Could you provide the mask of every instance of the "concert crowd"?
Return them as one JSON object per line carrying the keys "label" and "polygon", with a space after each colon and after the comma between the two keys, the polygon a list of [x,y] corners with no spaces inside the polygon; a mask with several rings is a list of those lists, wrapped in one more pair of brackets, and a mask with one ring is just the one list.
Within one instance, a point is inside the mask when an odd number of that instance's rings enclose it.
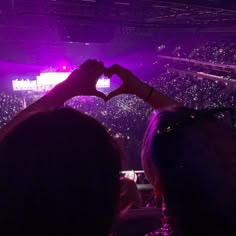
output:
{"label": "concert crowd", "polygon": [[[12,117],[26,117],[11,130],[0,142],[0,152],[2,156],[0,166],[2,197],[1,217],[5,222],[0,229],[1,234],[7,229],[13,236],[24,231],[24,235],[88,235],[109,236],[112,232],[114,236],[148,236],[159,235],[172,236],[203,235],[223,235],[227,230],[227,235],[234,236],[236,215],[235,198],[235,129],[223,123],[217,118],[225,118],[230,124],[235,121],[225,114],[236,109],[236,87],[228,82],[233,79],[232,75],[221,77],[228,79],[214,80],[199,76],[196,72],[201,71],[214,74],[213,68],[201,68],[201,66],[168,61],[159,57],[149,65],[147,77],[137,72],[138,79],[129,71],[116,65],[106,69],[102,63],[95,60],[88,60],[66,80],[46,95],[32,92],[11,92],[1,91],[0,96],[0,131],[16,121]],[[236,64],[235,43],[219,40],[205,43],[188,53],[183,50],[184,46],[175,45],[175,50],[171,56],[184,57],[201,61],[231,65]],[[100,75],[119,75],[123,83],[124,91],[105,102],[94,89],[98,77],[96,73]],[[143,167],[146,177],[139,172],[132,171],[121,176],[121,170],[128,169],[138,170]],[[72,96],[75,84],[81,94],[76,97]],[[161,49],[157,54],[163,53],[167,46],[160,45]],[[80,89],[79,83],[91,85]],[[25,215],[18,218],[22,208]],[[198,222],[200,216],[202,224],[197,228]],[[125,93],[130,89],[135,95]],[[63,103],[65,108],[56,108]],[[61,98],[70,97],[66,102]],[[128,83],[124,75],[131,79]],[[38,111],[32,115],[28,116],[33,111]],[[139,70],[147,69],[142,66]],[[141,93],[146,89],[147,94]],[[81,80],[74,80],[76,76]],[[107,95],[112,91],[105,91]],[[8,225],[17,225],[9,228]],[[51,109],[52,103],[55,109]],[[92,224],[87,227],[88,222]]]}
{"label": "concert crowd", "polygon": [[[141,168],[140,163],[140,154],[143,135],[147,125],[150,115],[154,110],[141,100],[131,95],[121,95],[114,98],[106,103],[101,99],[94,97],[76,97],[65,104],[88,114],[100,121],[107,129],[110,133],[121,141],[125,147],[125,151],[129,157],[129,162],[127,168],[132,168],[137,169]],[[173,71],[169,71],[167,66],[160,74],[159,63],[152,63],[151,68],[152,73],[147,80],[145,77],[146,82],[177,101],[187,107],[196,109],[224,107],[235,107],[236,103],[236,91],[228,86],[227,83],[198,78],[197,76],[179,74]],[[221,61],[232,64],[235,62],[234,43],[227,44],[219,40],[214,42],[208,42],[197,49],[193,49],[189,56],[194,59],[221,63]],[[11,119],[26,106],[30,105],[34,101],[38,99],[41,95],[30,93],[19,94],[2,92],[0,95],[0,127],[4,126]],[[192,70],[196,70],[195,66],[191,66],[180,65],[172,63],[173,67],[180,69]],[[165,64],[170,63],[166,61]]]}

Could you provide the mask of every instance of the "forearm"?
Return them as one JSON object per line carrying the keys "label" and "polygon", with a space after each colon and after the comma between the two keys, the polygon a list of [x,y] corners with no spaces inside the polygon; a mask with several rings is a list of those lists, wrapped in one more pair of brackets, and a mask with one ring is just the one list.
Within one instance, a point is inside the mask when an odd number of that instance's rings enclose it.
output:
{"label": "forearm", "polygon": [[22,111],[17,115],[8,123],[2,128],[0,130],[0,143],[4,138],[10,131],[12,129],[24,120],[36,113],[48,111],[52,109],[54,109],[64,104],[64,102],[68,100],[70,97],[66,95],[62,92],[61,85],[57,85],[51,92],[44,96],[34,103]]}
{"label": "forearm", "polygon": [[150,97],[146,102],[156,109],[163,108],[175,105],[181,105],[173,99],[163,94],[159,91],[155,89],[154,89]]}
{"label": "forearm", "polygon": [[137,90],[135,95],[139,97],[156,109],[162,108],[175,105],[181,105],[173,99],[161,93],[161,92],[154,88],[152,90],[152,87],[142,82],[141,82]]}

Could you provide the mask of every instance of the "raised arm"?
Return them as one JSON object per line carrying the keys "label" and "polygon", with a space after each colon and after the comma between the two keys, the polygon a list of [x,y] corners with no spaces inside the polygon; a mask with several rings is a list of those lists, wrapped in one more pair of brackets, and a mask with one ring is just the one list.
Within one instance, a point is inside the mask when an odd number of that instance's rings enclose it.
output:
{"label": "raised arm", "polygon": [[113,66],[105,70],[105,75],[109,77],[110,77],[115,74],[119,76],[123,82],[123,84],[116,90],[112,92],[107,96],[107,100],[111,99],[111,98],[121,94],[131,94],[136,95],[155,108],[161,108],[170,106],[175,105],[179,105],[176,101],[169,97],[161,93],[161,92],[145,83],[140,80],[130,71],[118,65],[113,65]]}
{"label": "raised arm", "polygon": [[95,60],[88,60],[81,65],[79,69],[77,69],[71,73],[69,77],[63,82],[59,84],[54,88],[50,92],[34,103],[21,112],[16,116],[6,125],[0,130],[0,143],[7,133],[18,124],[30,116],[36,113],[47,111],[54,109],[63,105],[66,101],[75,96],[84,96],[82,95],[91,96],[96,96],[101,98],[105,100],[106,96],[100,92],[96,91],[96,85],[98,78],[102,75],[104,71],[104,64]]}

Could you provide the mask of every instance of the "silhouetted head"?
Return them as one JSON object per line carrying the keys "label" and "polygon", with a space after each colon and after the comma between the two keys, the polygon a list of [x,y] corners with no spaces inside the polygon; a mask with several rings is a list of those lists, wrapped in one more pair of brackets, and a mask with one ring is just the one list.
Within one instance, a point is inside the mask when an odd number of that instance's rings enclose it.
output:
{"label": "silhouetted head", "polygon": [[115,213],[119,196],[119,177],[120,165],[119,152],[113,140],[98,121],[73,109],[65,108],[58,110],[36,114],[24,121],[12,130],[2,144],[0,164],[0,186],[1,190],[0,199],[0,229],[1,235],[98,235],[108,235]]}
{"label": "silhouetted head", "polygon": [[145,173],[150,182],[154,185],[156,195],[163,194],[169,211],[171,215],[176,217],[184,233],[190,235],[197,235],[201,232],[205,235],[210,232],[213,235],[222,235],[222,233],[231,232],[235,233],[231,228],[235,219],[236,179],[236,135],[235,131],[232,127],[218,119],[210,112],[203,111],[201,112],[185,108],[179,108],[174,107],[158,111],[152,118],[150,122],[144,138],[142,156],[142,162]]}

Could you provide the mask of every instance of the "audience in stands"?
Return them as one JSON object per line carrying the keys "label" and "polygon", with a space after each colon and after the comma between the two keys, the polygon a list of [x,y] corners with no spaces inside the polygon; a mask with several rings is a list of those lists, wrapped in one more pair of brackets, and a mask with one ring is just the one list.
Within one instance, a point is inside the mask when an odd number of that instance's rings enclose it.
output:
{"label": "audience in stands", "polygon": [[[142,82],[129,71],[117,65],[106,69],[103,64],[94,60],[88,60],[70,75],[66,81],[58,85],[48,94],[22,112],[9,123],[1,129],[0,138],[1,142],[0,185],[2,192],[1,197],[0,230],[3,235],[17,235],[21,234],[28,235],[108,235],[111,229],[112,223],[119,208],[119,189],[120,153],[113,140],[99,123],[92,118],[70,109],[56,109],[69,99],[78,95],[97,96],[107,101],[120,94],[132,94],[138,96],[156,109],[162,108],[151,120],[144,139],[142,161],[145,172],[149,180],[154,186],[156,195],[161,196],[163,200],[162,209],[162,227],[151,235],[159,234],[164,235],[235,235],[236,210],[235,203],[236,196],[235,179],[235,159],[236,151],[235,147],[236,135],[232,127],[215,118],[214,114],[220,111],[199,111],[179,107],[176,102],[158,91]],[[119,76],[123,83],[118,89],[112,92],[107,96],[97,91],[95,86],[98,78],[103,74],[110,77],[115,74]],[[139,232],[146,233],[153,230],[153,226],[143,224],[148,208],[135,219],[135,225],[128,221],[126,232],[136,226]],[[160,210],[153,215],[158,217],[156,228],[160,226]],[[178,106],[173,108],[166,108],[174,104]]]}
{"label": "audience in stands", "polygon": [[[156,57],[156,54],[174,56],[193,59],[208,62],[226,64],[235,64],[236,55],[235,50],[235,37],[231,36],[227,39],[219,35],[215,38],[205,37],[178,37],[166,40],[165,38],[156,41],[156,47],[151,48],[146,55],[139,51],[137,53],[138,57],[135,57],[135,66],[132,64],[138,74],[160,91],[176,100],[184,106],[196,109],[221,107],[225,106],[230,107],[235,107],[236,103],[236,98],[235,85],[230,83],[228,79],[235,79],[235,74],[233,70],[214,68],[214,71],[210,66],[194,65],[191,63],[166,60]],[[139,157],[141,150],[141,140],[146,128],[148,118],[153,110],[153,109],[140,99],[138,97],[127,94],[111,100],[104,106],[104,102],[100,99],[96,97],[76,97],[66,102],[66,104],[93,117],[103,124],[107,128],[108,132],[121,139],[129,156],[130,163],[129,168],[140,169],[141,167]],[[35,91],[26,92],[10,92],[6,91],[0,93],[0,127],[2,127],[7,123],[20,111],[43,95]],[[223,81],[214,81],[200,78],[199,76],[186,74],[182,72],[177,73],[175,69],[191,72],[199,71],[225,77]],[[46,72],[55,72],[59,68],[46,68]],[[110,84],[113,85],[113,79]],[[155,53],[155,57],[151,56]]]}
{"label": "audience in stands", "polygon": [[236,65],[236,45],[235,41],[218,39],[219,40],[212,40],[202,45],[198,48],[195,48],[190,55],[190,58],[195,59],[202,61],[204,61],[222,64]]}

